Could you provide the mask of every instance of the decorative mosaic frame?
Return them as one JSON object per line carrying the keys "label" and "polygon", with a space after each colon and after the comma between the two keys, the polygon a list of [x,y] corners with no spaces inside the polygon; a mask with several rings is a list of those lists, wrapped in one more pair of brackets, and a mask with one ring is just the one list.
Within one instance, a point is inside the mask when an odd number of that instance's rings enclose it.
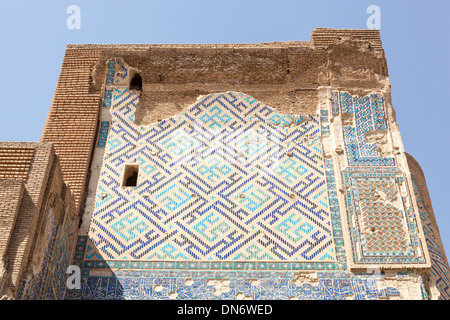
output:
{"label": "decorative mosaic frame", "polygon": [[371,131],[380,130],[389,131],[388,123],[385,119],[386,117],[384,103],[384,99],[380,93],[374,93],[364,97],[360,97],[355,95],[351,95],[347,92],[335,91],[331,91],[331,104],[332,114],[336,116],[343,115],[348,115],[354,118],[353,125],[345,124],[342,127],[342,131],[348,166],[365,167],[371,167],[375,166],[384,167],[391,167],[396,166],[395,157],[381,157],[379,153],[376,149],[376,143],[367,143],[364,134]]}
{"label": "decorative mosaic frame", "polygon": [[[352,169],[348,168],[343,170],[342,175],[343,185],[346,191],[345,193],[347,212],[347,218],[349,222],[348,231],[352,238],[352,253],[355,264],[425,264],[426,260],[423,255],[424,251],[419,237],[415,215],[413,206],[405,204],[406,199],[411,199],[407,180],[403,175],[400,170],[395,168],[389,169],[370,168],[362,169]],[[366,195],[359,195],[355,184],[359,180],[371,182],[393,181],[395,185],[405,182],[408,193],[405,197],[402,197],[403,209],[401,213],[407,228],[406,233],[409,237],[408,252],[395,251],[385,252],[375,252],[369,253],[365,241],[366,236],[361,229],[362,221],[361,209],[359,205],[360,198]],[[376,216],[388,219],[386,214]],[[387,224],[394,224],[394,221],[388,221]]]}
{"label": "decorative mosaic frame", "polygon": [[[340,168],[339,171],[341,200],[346,212],[341,215],[345,218],[345,231],[348,242],[349,263],[351,271],[375,266],[379,268],[428,268],[430,264],[424,238],[419,227],[421,223],[417,214],[408,174],[398,162],[407,163],[403,155],[383,157],[376,149],[376,143],[366,143],[366,133],[373,132],[380,137],[394,150],[393,133],[389,128],[383,93],[372,93],[363,97],[352,95],[347,92],[328,89],[329,104],[332,116],[337,118],[332,134],[338,146],[342,141],[346,152],[340,155],[337,149],[334,155]],[[400,192],[399,184],[403,184]]]}
{"label": "decorative mosaic frame", "polygon": [[111,105],[113,90],[111,89],[105,89],[105,91],[103,99],[103,106],[104,108],[108,108],[112,106]]}
{"label": "decorative mosaic frame", "polygon": [[100,124],[100,128],[98,140],[97,145],[98,148],[105,148],[107,139],[109,127],[109,121],[102,121]]}

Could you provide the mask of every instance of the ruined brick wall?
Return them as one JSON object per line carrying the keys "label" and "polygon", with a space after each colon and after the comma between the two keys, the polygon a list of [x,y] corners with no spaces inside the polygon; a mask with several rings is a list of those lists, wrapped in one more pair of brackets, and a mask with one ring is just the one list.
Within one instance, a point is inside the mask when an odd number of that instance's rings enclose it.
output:
{"label": "ruined brick wall", "polygon": [[67,276],[66,271],[73,257],[78,230],[78,216],[75,205],[74,199],[68,187],[63,180],[61,166],[58,158],[56,156],[53,164],[51,173],[47,183],[44,199],[44,206],[40,213],[37,230],[35,234],[32,249],[28,259],[26,272],[23,277],[23,281],[17,294],[19,299],[36,300],[59,300],[64,298],[66,287],[66,282]]}
{"label": "ruined brick wall", "polygon": [[315,111],[318,103],[316,89],[321,85],[331,85],[336,88],[351,88],[355,94],[364,94],[376,89],[384,89],[387,84],[379,79],[387,76],[387,68],[378,31],[374,30],[341,30],[317,29],[312,33],[311,42],[296,41],[253,44],[180,45],[148,45],[72,46],[76,48],[97,48],[101,53],[93,74],[92,92],[100,92],[102,88],[102,80],[105,76],[106,61],[119,57],[132,67],[129,72],[139,72],[143,79],[143,88],[136,117],[137,124],[153,123],[179,112],[196,101],[198,96],[216,92],[232,91],[245,92],[255,98],[275,107],[283,113],[309,114]]}
{"label": "ruined brick wall", "polygon": [[12,211],[5,214],[10,215],[9,224],[9,229],[12,230],[9,240],[3,249],[6,253],[4,257],[6,261],[6,272],[4,276],[5,288],[13,287],[17,284],[17,280],[26,264],[26,260],[31,246],[30,235],[34,235],[33,230],[35,226],[36,209],[43,195],[42,184],[48,176],[47,168],[48,155],[51,150],[51,145],[43,145],[38,148],[38,143],[8,143],[2,142],[0,145],[0,155],[2,164],[0,168],[2,178],[13,179],[18,183],[24,184],[20,200],[17,214]]}
{"label": "ruined brick wall", "polygon": [[44,195],[46,182],[49,176],[51,168],[53,162],[54,152],[51,144],[37,144],[36,142],[33,160],[32,160],[25,185],[25,190],[17,218],[7,255],[8,259],[8,270],[11,274],[10,287],[17,287],[22,274],[26,266],[37,225],[37,222],[41,208]]}
{"label": "ruined brick wall", "polygon": [[[0,194],[2,201],[1,227],[2,229],[0,246],[1,250],[2,268],[1,278],[2,286],[0,293],[10,297],[17,297],[23,279],[32,277],[32,271],[36,266],[36,259],[41,262],[42,258],[41,252],[46,250],[41,241],[43,231],[50,224],[50,219],[45,219],[45,215],[51,206],[54,216],[55,223],[60,224],[66,219],[66,215],[71,216],[66,220],[76,220],[74,201],[69,189],[64,183],[58,158],[55,154],[51,143],[0,142],[0,169],[1,183]],[[74,245],[73,240],[76,236],[76,232],[72,229],[71,242],[68,247],[66,255],[72,255]],[[72,222],[72,228],[78,224]]]}
{"label": "ruined brick wall", "polygon": [[7,264],[6,259],[6,252],[9,245],[22,198],[24,186],[23,185],[23,181],[8,179],[0,179],[0,199],[2,199],[2,203],[0,205],[0,293],[4,291],[6,268]]}

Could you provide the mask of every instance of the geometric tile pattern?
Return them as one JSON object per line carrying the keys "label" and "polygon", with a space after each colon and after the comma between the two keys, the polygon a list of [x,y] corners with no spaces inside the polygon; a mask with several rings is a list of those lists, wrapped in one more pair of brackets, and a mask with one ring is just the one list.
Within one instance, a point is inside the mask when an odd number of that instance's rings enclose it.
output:
{"label": "geometric tile pattern", "polygon": [[107,108],[111,106],[112,94],[113,89],[105,89],[105,92],[103,100],[103,107],[105,107]]}
{"label": "geometric tile pattern", "polygon": [[106,85],[110,85],[113,84],[115,75],[115,65],[116,65],[114,61],[109,61],[107,64],[107,70],[106,81]]}
{"label": "geometric tile pattern", "polygon": [[[105,142],[106,147],[96,194],[93,215],[88,236],[79,237],[73,263],[82,268],[82,290],[67,290],[65,298],[71,300],[169,299],[169,292],[177,292],[177,299],[235,299],[238,294],[257,299],[287,299],[291,297],[306,300],[339,300],[343,299],[376,300],[399,294],[398,290],[390,287],[380,290],[373,286],[367,274],[329,271],[347,269],[335,173],[332,159],[323,159],[321,138],[330,134],[329,110],[323,106],[317,115],[305,117],[280,114],[243,93],[229,92],[202,97],[192,106],[179,114],[149,126],[136,126],[134,118],[138,97],[123,85],[129,67],[118,62],[108,62],[104,107],[110,107],[111,117]],[[394,158],[381,157],[374,144],[365,142],[365,134],[370,131],[387,130],[382,96],[378,93],[362,98],[337,91],[331,91],[331,114],[354,118],[343,125],[344,141],[349,168],[341,173],[345,191],[347,220],[356,222],[350,228],[354,261],[361,264],[423,263],[421,243],[418,238],[413,209],[407,203],[411,195],[402,193],[399,186],[408,182],[396,166]],[[136,187],[121,186],[125,165],[139,165],[139,174]],[[295,271],[318,270],[318,283],[294,285]],[[228,289],[220,295],[216,295],[209,279],[228,279]],[[113,276],[90,276],[92,269],[115,270]],[[258,279],[259,286],[252,286],[248,279]],[[407,271],[398,277],[408,277]],[[428,297],[422,288],[423,299]]]}
{"label": "geometric tile pattern", "polygon": [[367,180],[355,179],[356,185],[355,192],[358,196],[358,202],[361,213],[360,227],[364,236],[364,249],[368,250],[364,254],[371,255],[381,255],[386,254],[395,255],[395,252],[401,252],[407,255],[413,255],[412,245],[407,236],[405,221],[401,208],[403,208],[399,195],[397,184],[391,179],[377,179],[373,181]]}
{"label": "geometric tile pattern", "polygon": [[381,155],[381,151],[375,142],[367,142],[366,138],[370,135],[381,142],[386,147],[390,135],[382,93],[375,93],[362,97],[350,94],[343,91],[331,91],[331,106],[330,111],[333,117],[339,117],[343,132],[334,132],[335,138],[343,138],[346,164],[339,169],[342,180],[342,187],[340,191],[344,197],[346,222],[351,242],[351,252],[353,263],[367,265],[393,265],[397,264],[408,265],[429,263],[426,253],[427,249],[418,228],[421,223],[413,204],[414,195],[410,193],[410,181],[406,174],[398,166],[393,156],[387,157]]}
{"label": "geometric tile pattern", "polygon": [[331,97],[333,115],[341,114],[354,118],[350,123],[343,124],[343,135],[348,164],[350,166],[395,166],[395,159],[392,157],[381,157],[379,153],[376,149],[376,143],[366,143],[365,133],[380,130],[388,130],[387,122],[385,118],[384,102],[381,94],[377,93],[365,97],[353,96],[346,92],[333,91]]}
{"label": "geometric tile pattern", "polygon": [[260,261],[256,262],[242,261],[237,262],[231,261],[221,262],[223,261],[173,261],[169,260],[165,261],[133,260],[100,260],[103,258],[93,245],[88,236],[79,236],[75,254],[72,264],[76,265],[84,269],[123,269],[146,270],[200,270],[204,271],[213,270],[217,271],[230,270],[240,271],[251,270],[265,271],[270,270],[296,271],[307,270],[341,270],[346,268],[345,253],[342,242],[336,246],[338,252],[337,259],[339,263],[329,262],[268,262]]}
{"label": "geometric tile pattern", "polygon": [[[247,272],[241,272],[237,274],[232,272],[174,272],[162,271],[156,272],[136,271],[120,272],[114,277],[102,277],[82,276],[82,288],[78,290],[68,290],[65,300],[168,300],[170,292],[177,292],[177,300],[190,300],[195,299],[202,300],[211,299],[220,300],[235,300],[239,294],[255,300],[286,300],[290,298],[296,298],[300,300],[376,300],[399,296],[399,291],[393,287],[378,289],[367,275],[344,272],[318,272],[318,282],[313,284],[307,282],[297,286],[292,280],[296,275],[292,272],[279,272],[275,271],[263,273]],[[220,294],[215,294],[215,287],[211,284],[210,279],[230,279],[227,283],[227,289]],[[252,285],[249,279],[258,279],[258,286]],[[408,277],[408,273],[399,274],[399,279]],[[186,283],[186,279],[190,279],[190,283]]]}
{"label": "geometric tile pattern", "polygon": [[[349,226],[349,231],[352,237],[353,255],[356,263],[373,264],[381,263],[385,264],[400,263],[404,264],[417,263],[424,263],[422,243],[419,238],[417,227],[417,222],[414,217],[413,208],[408,202],[410,198],[406,180],[400,170],[395,168],[368,168],[362,169],[348,168],[343,170],[342,174],[345,193]],[[404,186],[401,191],[400,185]]]}
{"label": "geometric tile pattern", "polygon": [[435,235],[438,234],[438,230],[436,230],[428,213],[425,209],[421,195],[418,186],[417,179],[412,175],[413,186],[417,204],[426,241],[431,260],[432,260],[432,267],[430,271],[430,277],[434,280],[441,295],[439,299],[450,300],[450,274],[448,262],[444,254],[444,250],[438,242]]}
{"label": "geometric tile pattern", "polygon": [[328,110],[324,109],[322,109],[320,110],[321,120],[321,127],[322,135],[324,134],[328,134],[330,133],[329,128],[329,123]]}
{"label": "geometric tile pattern", "polygon": [[[342,228],[338,196],[338,192],[336,184],[336,177],[332,159],[324,159],[326,170],[326,175],[329,198],[330,206],[330,212],[332,220],[334,238],[334,242],[336,247],[336,259],[342,269],[346,269],[347,265]],[[321,116],[320,120],[321,126],[321,135],[325,141],[328,139],[330,132],[330,122],[328,109],[326,104],[321,104],[320,111]]]}
{"label": "geometric tile pattern", "polygon": [[336,249],[336,259],[338,262],[341,269],[346,269],[347,267],[346,255],[344,245],[343,233],[340,215],[339,203],[338,198],[336,184],[336,178],[335,173],[333,167],[333,161],[330,159],[325,159],[326,170],[327,182],[329,193],[330,208],[333,228],[334,240],[335,245]]}
{"label": "geometric tile pattern", "polygon": [[[90,229],[85,260],[139,260],[162,261],[299,261],[331,262],[336,260],[325,171],[321,148],[319,119],[318,115],[307,118],[282,115],[242,93],[225,93],[208,95],[178,115],[149,126],[136,126],[133,121],[138,97],[126,87],[117,87],[112,91],[111,120]],[[139,165],[139,176],[136,188],[121,187],[122,177],[126,163]]]}

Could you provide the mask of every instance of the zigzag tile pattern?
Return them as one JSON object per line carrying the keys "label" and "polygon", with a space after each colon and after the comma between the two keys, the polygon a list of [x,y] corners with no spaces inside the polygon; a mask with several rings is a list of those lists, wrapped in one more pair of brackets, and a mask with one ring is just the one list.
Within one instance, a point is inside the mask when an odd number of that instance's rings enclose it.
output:
{"label": "zigzag tile pattern", "polygon": [[[149,126],[134,125],[134,117],[138,96],[125,87],[115,87],[112,94],[111,120],[84,260],[131,260],[176,261],[194,260],[203,261],[336,261],[325,170],[321,149],[319,115],[306,117],[283,115],[242,93],[232,92],[208,95],[178,115]],[[139,165],[139,175],[136,188],[122,187],[121,182],[126,164]]]}

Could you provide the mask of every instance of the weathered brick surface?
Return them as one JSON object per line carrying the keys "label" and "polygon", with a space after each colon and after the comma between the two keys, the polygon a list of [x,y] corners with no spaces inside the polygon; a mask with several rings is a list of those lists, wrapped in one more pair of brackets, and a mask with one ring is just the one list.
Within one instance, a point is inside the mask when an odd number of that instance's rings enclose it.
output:
{"label": "weathered brick surface", "polygon": [[8,271],[11,275],[11,279],[10,286],[17,287],[21,275],[26,265],[29,254],[36,229],[37,221],[39,217],[38,213],[40,211],[45,190],[46,182],[49,176],[54,156],[54,151],[52,145],[48,143],[41,143],[36,145],[34,157],[29,170],[28,177],[25,183],[25,188],[13,233],[7,253],[8,259]]}
{"label": "weathered brick surface", "polygon": [[362,29],[358,30],[352,29],[339,29],[321,28],[317,28],[311,32],[311,43],[316,46],[326,46],[335,43],[335,42],[345,38],[349,38],[355,40],[369,41],[371,46],[377,50],[383,51],[382,46],[379,30]]}
{"label": "weathered brick surface", "polygon": [[[69,188],[63,181],[61,167],[58,156],[54,156],[52,166],[48,179],[42,187],[45,190],[40,211],[36,212],[37,220],[35,232],[32,236],[32,245],[27,260],[23,262],[25,266],[19,283],[21,286],[20,295],[20,299],[46,299],[46,297],[51,296],[55,299],[62,299],[66,288],[65,283],[65,271],[73,257],[77,236],[78,216],[75,205],[74,199]],[[47,275],[48,268],[60,273],[58,274]],[[16,285],[14,294],[18,294],[18,287]],[[48,295],[47,291],[52,293]]]}
{"label": "weathered brick surface", "polygon": [[8,142],[0,142],[0,179],[15,179],[26,180],[27,178],[29,169],[33,160],[36,143]]}
{"label": "weathered brick surface", "polygon": [[32,253],[35,251],[38,237],[42,230],[44,230],[45,226],[43,226],[45,214],[49,208],[52,208],[52,212],[55,217],[56,221],[60,223],[64,217],[64,197],[65,187],[62,175],[61,167],[56,155],[53,159],[52,167],[47,182],[41,187],[45,187],[45,192],[43,198],[43,202],[40,211],[36,213],[38,214],[36,225],[36,231],[33,235],[32,245],[28,259],[28,265],[32,258]]}
{"label": "weathered brick surface", "polygon": [[37,143],[7,142],[0,142],[0,197],[1,201],[0,208],[0,259],[4,258],[10,245],[11,240],[21,204],[23,198],[25,186],[33,160]]}
{"label": "weathered brick surface", "polygon": [[0,200],[1,198],[0,207],[0,259],[3,259],[9,244],[16,220],[22,198],[24,187],[23,181],[19,180],[4,179],[0,179]]}
{"label": "weathered brick surface", "polygon": [[97,127],[100,98],[99,94],[90,94],[91,73],[94,65],[98,60],[99,50],[68,48],[66,52],[52,103],[41,138],[42,142],[53,142],[55,150],[60,157],[64,181],[68,183],[74,195],[78,208],[84,190]]}
{"label": "weathered brick surface", "polygon": [[[321,85],[332,85],[337,88],[344,87],[353,89],[363,93],[378,88],[384,88],[384,83],[379,82],[379,77],[388,75],[383,50],[376,50],[376,44],[382,45],[378,32],[370,30],[370,40],[364,40],[364,34],[358,37],[342,37],[341,32],[333,36],[330,31],[325,42],[281,42],[254,44],[178,45],[131,45],[127,47],[120,45],[95,46],[101,52],[99,62],[93,72],[92,91],[101,92],[101,86],[104,80],[106,62],[120,56],[129,65],[137,69],[141,73],[143,80],[143,88],[136,116],[137,124],[147,124],[174,115],[195,102],[199,95],[228,91],[241,91],[285,113],[310,114],[315,112],[318,103],[316,90]],[[93,45],[83,46],[78,45],[73,48],[93,48]],[[362,50],[361,42],[367,46]]]}

